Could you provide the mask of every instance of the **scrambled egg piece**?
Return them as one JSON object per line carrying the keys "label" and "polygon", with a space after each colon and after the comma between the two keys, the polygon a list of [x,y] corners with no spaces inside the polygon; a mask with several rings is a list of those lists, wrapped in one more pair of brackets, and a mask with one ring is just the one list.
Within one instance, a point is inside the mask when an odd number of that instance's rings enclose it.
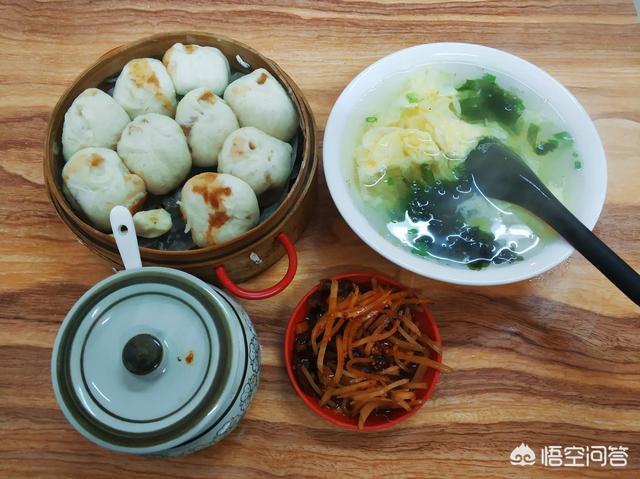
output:
{"label": "scrambled egg piece", "polygon": [[500,127],[466,123],[458,117],[459,105],[453,79],[450,75],[440,71],[427,69],[409,80],[408,89],[404,97],[393,102],[388,111],[379,117],[365,132],[360,143],[355,152],[356,167],[361,185],[371,186],[382,179],[389,170],[402,174],[415,166],[430,165],[436,178],[450,179],[454,168],[465,159],[468,154],[477,144],[485,136],[506,137]]}
{"label": "scrambled egg piece", "polygon": [[362,185],[369,186],[370,181],[374,183],[381,178],[386,170],[397,170],[403,174],[414,165],[432,164],[435,157],[441,156],[441,151],[429,132],[414,128],[388,127],[375,127],[366,132],[363,136],[361,145],[357,148],[356,163]]}

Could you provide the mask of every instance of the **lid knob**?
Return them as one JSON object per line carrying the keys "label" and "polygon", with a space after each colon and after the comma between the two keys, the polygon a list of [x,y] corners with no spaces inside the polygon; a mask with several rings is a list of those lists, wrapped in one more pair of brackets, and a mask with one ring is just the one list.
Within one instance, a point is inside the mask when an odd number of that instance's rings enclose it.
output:
{"label": "lid knob", "polygon": [[127,370],[136,375],[144,375],[149,373],[156,369],[161,362],[163,355],[163,349],[159,340],[155,337],[145,333],[136,335],[127,342],[123,349],[122,358],[123,363]]}

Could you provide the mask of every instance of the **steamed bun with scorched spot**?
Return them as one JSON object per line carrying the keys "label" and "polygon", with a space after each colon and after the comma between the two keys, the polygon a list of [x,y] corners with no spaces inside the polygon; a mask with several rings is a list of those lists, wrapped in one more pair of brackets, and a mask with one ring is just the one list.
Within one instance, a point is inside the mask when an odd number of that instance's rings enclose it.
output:
{"label": "steamed bun with scorched spot", "polygon": [[176,90],[179,95],[184,95],[191,90],[202,87],[210,88],[216,95],[222,95],[229,82],[230,67],[227,59],[219,49],[207,46],[187,45],[176,43],[164,54],[162,62],[166,67],[173,81]]}
{"label": "steamed bun with scorched spot", "polygon": [[187,176],[192,166],[192,162],[186,139],[181,128],[173,119],[159,114],[151,113],[138,117],[127,125],[117,146],[118,153],[128,168],[144,179],[149,192],[155,195],[166,194],[178,186]]}
{"label": "steamed bun with scorched spot", "polygon": [[111,229],[109,216],[112,208],[117,205],[123,206],[134,212],[141,206],[146,197],[145,182],[137,175],[131,174],[115,151],[104,148],[97,148],[90,147],[81,150],[74,154],[65,165],[62,172],[64,194],[76,210],[85,214],[93,226],[107,233]]}
{"label": "steamed bun with scorched spot", "polygon": [[249,184],[257,195],[272,189],[279,190],[284,187],[289,179],[293,165],[292,156],[292,148],[289,144],[271,136],[253,127],[245,127],[235,131],[228,136],[219,154],[218,167],[219,172],[231,174],[243,180]]}
{"label": "steamed bun with scorched spot", "polygon": [[250,186],[242,180],[228,174],[202,173],[193,177],[186,182],[181,193],[180,208],[186,223],[186,232],[191,231],[193,240],[197,245],[202,247],[221,243],[236,238],[252,228],[259,222],[259,209],[256,196]]}
{"label": "steamed bun with scorched spot", "polygon": [[283,141],[288,141],[293,137],[298,127],[298,117],[296,109],[291,99],[285,90],[280,84],[267,70],[260,68],[232,82],[224,92],[224,98],[235,113],[241,126],[253,126]]}
{"label": "steamed bun with scorched spot", "polygon": [[212,167],[217,165],[219,152],[227,136],[233,131],[238,129],[239,125],[235,115],[229,106],[221,99],[215,95],[211,89],[205,88],[199,88],[189,92],[178,104],[176,112],[176,121],[182,128],[187,138],[188,143],[191,149],[193,164],[200,167]]}
{"label": "steamed bun with scorched spot", "polygon": [[113,97],[124,109],[132,119],[147,113],[156,113],[169,116],[174,116],[176,104],[176,93],[172,80],[162,62],[156,59],[148,58],[133,59],[126,64],[116,82],[113,93]]}
{"label": "steamed bun with scorched spot", "polygon": [[156,238],[170,231],[172,227],[172,219],[170,213],[164,209],[160,208],[161,209],[146,210],[137,212],[133,217],[133,221],[135,229],[137,235],[146,238]]}
{"label": "steamed bun with scorched spot", "polygon": [[123,108],[110,96],[98,88],[89,88],[84,91],[74,100],[69,109],[65,114],[62,136],[63,156],[66,162],[79,150],[89,147],[101,147],[115,149],[121,133],[130,120]]}

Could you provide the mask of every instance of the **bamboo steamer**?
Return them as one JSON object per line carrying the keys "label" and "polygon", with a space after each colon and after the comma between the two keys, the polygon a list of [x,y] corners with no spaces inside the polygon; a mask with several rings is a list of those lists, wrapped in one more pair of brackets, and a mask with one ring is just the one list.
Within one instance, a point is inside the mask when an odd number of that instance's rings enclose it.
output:
{"label": "bamboo steamer", "polygon": [[[297,259],[293,244],[301,235],[313,213],[317,164],[315,124],[311,110],[301,91],[293,81],[277,64],[246,45],[222,36],[191,32],[177,32],[154,35],[110,50],[78,76],[56,104],[49,122],[44,154],[44,179],[50,200],[59,217],[84,245],[105,261],[118,269],[123,268],[114,238],[96,229],[73,209],[62,192],[61,172],[64,162],[61,152],[61,134],[65,114],[76,97],[87,88],[99,86],[106,79],[118,74],[130,59],[145,57],[161,58],[165,51],[176,42],[212,46],[221,50],[227,58],[233,70],[248,72],[257,68],[266,68],[285,88],[294,102],[300,121],[298,148],[296,161],[300,164],[299,173],[283,201],[269,217],[244,235],[222,244],[184,251],[169,251],[140,247],[143,265],[173,267],[195,275],[207,281],[222,285],[238,296],[250,299],[259,299],[276,294],[287,286],[295,273]],[[282,281],[272,288],[256,292],[243,290],[235,285],[259,274],[280,259],[286,252],[289,257],[289,268]]]}

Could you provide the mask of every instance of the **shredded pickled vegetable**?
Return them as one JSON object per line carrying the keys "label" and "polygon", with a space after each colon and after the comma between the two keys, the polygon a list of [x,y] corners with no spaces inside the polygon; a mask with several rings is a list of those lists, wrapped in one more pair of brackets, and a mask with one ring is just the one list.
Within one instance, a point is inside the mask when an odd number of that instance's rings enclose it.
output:
{"label": "shredded pickled vegetable", "polygon": [[319,291],[309,298],[310,311],[306,319],[296,326],[294,361],[299,382],[306,392],[317,397],[321,406],[334,407],[349,416],[358,417],[358,427],[362,430],[368,418],[374,415],[383,416],[396,409],[410,410],[421,402],[417,391],[426,389],[428,385],[423,380],[430,367],[447,373],[452,369],[433,359],[441,350],[440,346],[420,329],[414,314],[426,302],[411,292],[376,283],[359,285],[347,280],[332,280],[322,282]]}

